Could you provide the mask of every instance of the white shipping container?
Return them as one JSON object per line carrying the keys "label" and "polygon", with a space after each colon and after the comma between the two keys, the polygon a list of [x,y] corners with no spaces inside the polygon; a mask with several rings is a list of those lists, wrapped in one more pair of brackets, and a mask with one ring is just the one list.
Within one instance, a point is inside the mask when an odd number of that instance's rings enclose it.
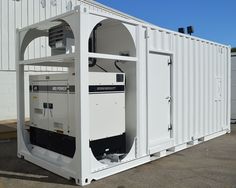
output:
{"label": "white shipping container", "polygon": [[[17,69],[18,103],[18,156],[66,178],[75,180],[78,185],[88,185],[92,180],[96,180],[163,157],[230,132],[231,99],[231,66],[230,47],[195,37],[164,29],[91,1],[81,1],[75,9],[67,13],[19,30],[18,37]],[[74,100],[71,105],[68,101],[65,106],[55,102],[61,111],[66,111],[65,107],[75,110],[69,113],[62,113],[67,116],[60,122],[53,122],[57,125],[66,120],[68,126],[73,128],[74,136],[70,136],[71,146],[63,148],[60,144],[56,145],[56,151],[44,147],[52,147],[53,139],[49,139],[45,144],[43,139],[33,137],[24,125],[25,116],[24,93],[22,89],[24,82],[24,66],[39,65],[69,66],[68,76],[74,76]],[[111,160],[106,154],[101,158],[94,155],[91,145],[91,133],[96,130],[92,129],[90,122],[90,101],[88,89],[90,72],[103,72],[97,67],[87,67],[90,58],[96,58],[99,65],[109,72],[118,73],[114,62],[119,63],[120,70],[126,74],[125,99],[125,122],[126,151],[120,160],[114,152]],[[41,29],[38,33],[42,35],[55,25],[63,21],[70,25],[73,32],[75,42],[74,51],[70,53],[51,56],[47,54],[42,58],[31,59],[23,58],[21,47],[27,44],[24,39],[28,37],[33,37],[37,28]],[[49,109],[49,122],[53,121],[53,103],[47,101],[46,106],[35,111],[39,116],[45,118],[45,113],[38,113]],[[92,32],[98,25],[99,27],[96,31],[96,51],[89,51],[89,41],[92,37]],[[52,131],[44,130],[42,134],[50,134],[65,138],[65,133],[58,134]],[[73,157],[69,156],[63,152],[73,145]],[[50,75],[46,75],[43,81],[49,84]],[[58,81],[65,81],[58,75]],[[36,96],[32,96],[36,100],[41,100]],[[41,146],[36,143],[43,142]],[[38,92],[39,85],[35,88]]]}
{"label": "white shipping container", "polygon": [[[0,3],[0,77],[8,82],[1,82],[0,105],[0,120],[16,119],[16,103],[14,98],[12,98],[16,92],[16,86],[14,78],[15,78],[15,29],[24,27],[32,24],[60,14],[70,10],[78,4],[77,0],[1,0]],[[46,54],[50,53],[47,42],[46,38],[43,37],[38,39],[31,43],[26,52],[25,55],[26,58],[42,57]],[[29,71],[61,71],[61,68],[55,68],[47,67],[49,68],[42,67],[26,66],[25,69]],[[3,92],[10,90],[7,88],[11,88],[11,98]],[[28,117],[28,109],[26,109],[27,115]]]}
{"label": "white shipping container", "polygon": [[231,57],[231,121],[235,123],[236,121],[236,53],[234,52],[232,52]]}

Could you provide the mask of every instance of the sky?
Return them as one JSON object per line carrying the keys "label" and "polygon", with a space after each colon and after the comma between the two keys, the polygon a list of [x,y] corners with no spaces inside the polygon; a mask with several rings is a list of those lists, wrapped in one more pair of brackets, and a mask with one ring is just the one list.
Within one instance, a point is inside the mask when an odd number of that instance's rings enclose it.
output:
{"label": "sky", "polygon": [[217,42],[235,47],[236,47],[236,0],[178,0],[167,0],[163,1],[157,0],[96,0],[99,2],[128,14],[149,22],[161,27],[176,31],[177,31],[179,27],[186,27],[192,25],[195,31],[193,35],[202,38]]}

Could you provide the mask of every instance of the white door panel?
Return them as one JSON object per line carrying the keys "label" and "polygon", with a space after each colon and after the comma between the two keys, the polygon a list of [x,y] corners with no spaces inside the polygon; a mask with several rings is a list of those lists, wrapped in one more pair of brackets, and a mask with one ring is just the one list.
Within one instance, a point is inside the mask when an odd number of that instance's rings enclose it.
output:
{"label": "white door panel", "polygon": [[31,92],[30,99],[31,97],[30,108],[30,116],[31,126],[33,126],[41,129],[48,130],[48,111],[44,106],[45,103],[46,105],[48,100],[47,97],[47,81],[40,81],[38,82],[32,82],[31,85]]}
{"label": "white door panel", "polygon": [[32,83],[31,94],[31,101],[30,105],[31,111],[31,126],[46,130],[65,134],[69,134],[68,117],[68,90],[67,92],[68,82],[66,81],[40,81]]}
{"label": "white door panel", "polygon": [[90,94],[90,139],[92,140],[96,140],[108,137],[116,136],[119,134],[123,134],[125,131],[125,116],[124,118],[125,110],[125,98],[124,93],[117,94],[109,94],[105,93],[107,94]]}
{"label": "white door panel", "polygon": [[170,131],[169,129],[170,123],[170,68],[169,61],[170,63],[170,56],[151,53],[149,54],[148,71],[148,131],[149,135],[148,136],[149,145],[149,149],[152,150],[152,148],[156,147],[161,144],[166,143],[170,141]]}
{"label": "white door panel", "polygon": [[66,81],[51,81],[49,82],[48,83],[48,99],[49,123],[49,130],[55,132],[59,132],[64,134],[68,134],[69,133],[68,126],[68,90],[67,92],[68,82]]}

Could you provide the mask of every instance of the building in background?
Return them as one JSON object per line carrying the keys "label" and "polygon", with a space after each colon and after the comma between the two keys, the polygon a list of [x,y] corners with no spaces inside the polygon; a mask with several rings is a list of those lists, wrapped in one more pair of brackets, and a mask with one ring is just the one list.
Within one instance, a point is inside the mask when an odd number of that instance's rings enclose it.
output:
{"label": "building in background", "polygon": [[236,48],[234,48],[232,49],[231,58],[231,121],[235,123],[236,121]]}
{"label": "building in background", "polygon": [[[10,119],[16,119],[16,83],[15,60],[15,29],[24,27],[38,22],[71,10],[78,4],[78,0],[1,0],[0,3],[0,121]],[[45,38],[41,38],[31,43],[26,53],[25,52],[25,57],[29,59],[35,57],[41,57],[46,56],[51,54],[50,49],[46,46],[48,46],[48,42]],[[44,67],[36,68],[30,65],[27,69],[28,73],[36,72],[55,71],[62,71],[61,68],[46,68]],[[26,109],[26,116],[28,113],[28,109]],[[28,86],[24,88],[28,91]],[[27,97],[26,103],[28,103],[28,95]],[[28,79],[26,77],[26,82]]]}

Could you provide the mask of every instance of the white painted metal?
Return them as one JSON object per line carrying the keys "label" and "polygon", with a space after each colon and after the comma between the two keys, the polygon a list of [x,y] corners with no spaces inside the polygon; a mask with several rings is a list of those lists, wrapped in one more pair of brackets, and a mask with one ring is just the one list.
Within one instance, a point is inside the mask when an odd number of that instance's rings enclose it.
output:
{"label": "white painted metal", "polygon": [[[0,94],[1,97],[0,102],[0,120],[12,119],[16,119],[17,114],[16,105],[16,73],[12,71],[4,71],[0,73],[0,87],[1,85]],[[25,85],[25,89],[26,107],[26,111],[29,112],[28,104],[28,92],[29,94],[28,85],[29,83],[27,78],[29,74],[27,73],[26,72],[25,78],[26,82]]]}
{"label": "white painted metal", "polygon": [[[0,38],[4,40],[0,40],[0,51],[1,55],[0,62],[1,65],[0,70],[15,70],[15,29],[24,27],[32,24],[37,22],[41,20],[45,20],[46,18],[45,13],[46,15],[46,7],[41,10],[40,1],[42,0],[22,0],[18,1],[12,0],[6,1],[8,0],[2,0],[0,3],[1,12],[0,17]],[[38,40],[32,44],[30,46],[26,53],[26,57],[37,57],[45,54],[47,50],[45,44],[46,44],[42,38],[42,42]],[[53,5],[48,4],[47,7],[49,7],[47,11],[48,11],[48,15],[54,16],[56,15],[51,13],[51,6]],[[29,67],[29,70],[35,70],[35,67]],[[59,14],[63,13],[60,10]]]}
{"label": "white painted metal", "polygon": [[[74,100],[75,102],[74,92],[68,92],[67,88],[74,85],[74,76],[71,76],[63,74],[56,74],[54,75],[51,74],[47,75],[34,75],[30,76],[30,84],[31,88],[30,97],[30,126],[54,132],[60,132],[66,135],[75,136],[74,132],[75,128],[73,110],[74,112]],[[110,91],[110,92],[91,93],[89,97],[90,101],[90,140],[96,140],[121,135],[125,132],[125,92],[114,92]],[[92,86],[99,86],[110,87],[119,85],[120,86],[124,86],[125,80],[121,82],[116,82],[116,77],[117,73],[111,73],[91,72],[89,75],[89,84]],[[43,103],[50,103],[53,105],[53,109],[47,109],[43,108]],[[46,91],[38,91],[39,87],[50,88],[51,85],[52,90]]]}
{"label": "white painted metal", "polygon": [[[63,13],[70,10],[79,3],[76,0],[13,0],[1,0],[0,3],[0,70],[0,77],[8,81],[1,83],[1,92],[0,98],[5,99],[0,101],[0,120],[12,119],[16,119],[16,103],[13,97],[9,97],[4,94],[4,92],[11,90],[11,94],[14,95],[16,86],[14,76],[15,78],[15,29],[24,27],[32,24]],[[27,58],[35,58],[44,57],[48,54],[51,54],[47,44],[47,39],[44,37],[42,37],[37,39],[31,43],[26,51],[25,56]],[[32,71],[62,71],[62,68],[43,67],[25,66],[25,70]],[[28,109],[26,109],[26,115],[28,118],[29,114]]]}
{"label": "white painted metal", "polygon": [[[231,91],[230,78],[231,74],[230,57],[230,47],[209,41],[163,29],[118,12],[94,2],[86,1],[81,1],[79,5],[75,10],[32,26],[20,30],[18,34],[17,53],[18,117],[18,156],[23,157],[27,160],[66,178],[74,178],[77,184],[84,185],[88,184],[94,179],[99,179],[173,153],[205,141],[230,132],[230,95]],[[77,90],[75,94],[74,121],[75,125],[76,151],[73,159],[58,154],[39,147],[32,147],[28,139],[28,133],[24,127],[24,65],[42,65],[43,61],[47,65],[57,62],[57,66],[60,64],[65,66],[74,65],[75,73],[75,86]],[[88,57],[98,57],[98,64],[104,67],[111,72],[117,71],[113,66],[114,60],[121,59],[120,54],[128,51],[131,57],[119,63],[126,75],[126,124],[127,142],[131,149],[127,154],[127,158],[116,164],[101,164],[94,157],[89,147],[90,130],[89,95],[87,91],[89,83],[89,72],[99,72],[98,68],[88,68]],[[20,46],[24,43],[23,38],[27,37],[26,33],[31,28],[45,26],[58,19],[66,21],[72,28],[75,38],[75,53],[68,55],[68,54],[24,61]],[[92,30],[100,21],[103,27],[98,34],[98,54],[88,53],[88,39]],[[154,134],[150,134],[151,129],[157,132],[156,137],[167,138],[166,142],[157,142],[153,148],[148,142],[156,139]],[[152,79],[164,79],[167,85],[163,86],[163,96],[157,91],[160,80],[155,83]],[[162,119],[155,119],[153,110],[157,110],[157,117],[160,109],[167,112],[170,107],[170,112],[164,113]],[[169,68],[155,63],[156,59],[161,63],[170,59],[172,63]],[[171,97],[171,105],[165,104],[164,91]],[[173,130],[168,135],[168,122],[173,125]],[[157,101],[162,104],[158,107],[154,107],[152,103],[158,105]],[[150,92],[156,93],[156,99]],[[159,67],[164,70],[158,71]]]}
{"label": "white painted metal", "polygon": [[[95,140],[114,136],[121,135],[125,132],[125,92],[116,93],[108,92],[103,94],[90,94],[89,98],[90,100],[90,139]],[[125,85],[125,80],[122,82],[116,82],[116,73],[98,73],[100,72],[95,73],[93,72],[89,74],[89,85],[106,85],[110,86],[115,85]]]}
{"label": "white painted metal", "polygon": [[235,52],[231,54],[231,121],[234,122],[236,121],[236,54]]}
{"label": "white painted metal", "polygon": [[[36,93],[36,95],[33,91],[30,96],[30,108],[31,126],[39,127],[37,126],[41,125],[40,126],[39,128],[48,130],[49,128],[49,122],[48,124],[49,118],[49,112],[44,109],[42,109],[44,101],[48,101],[48,97],[47,93]],[[34,87],[36,85],[47,87],[47,81],[43,81],[41,80],[39,81],[35,79],[33,81],[30,75],[30,85]],[[67,108],[63,108],[64,111]]]}
{"label": "white painted metal", "polygon": [[[153,53],[149,53],[149,59],[147,75],[148,76],[147,80],[148,84],[148,105],[148,142],[150,150],[155,153],[155,148],[158,150],[160,146],[164,144],[169,143],[171,139],[171,130],[168,130],[171,128],[170,115],[171,111],[170,110],[171,97],[170,86],[171,81],[170,80],[170,66],[171,59],[170,61],[170,56],[161,54]],[[163,125],[161,127],[158,125]]]}

